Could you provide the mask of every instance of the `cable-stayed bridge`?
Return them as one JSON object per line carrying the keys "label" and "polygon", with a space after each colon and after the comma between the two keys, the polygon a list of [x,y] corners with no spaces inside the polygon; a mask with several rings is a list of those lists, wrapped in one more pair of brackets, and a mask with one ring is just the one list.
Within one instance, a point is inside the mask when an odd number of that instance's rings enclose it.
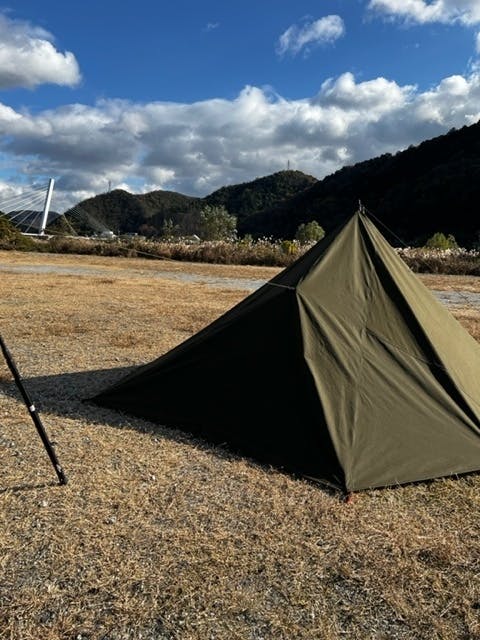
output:
{"label": "cable-stayed bridge", "polygon": [[[46,227],[49,221],[50,208],[54,184],[54,180],[52,177],[46,185],[42,185],[22,191],[22,193],[0,200],[0,211],[5,214],[10,221],[25,234],[38,235],[45,235]],[[52,217],[58,217],[59,214],[53,212]]]}
{"label": "cable-stayed bridge", "polygon": [[87,228],[94,234],[102,234],[109,231],[106,225],[97,219],[78,205],[71,207],[68,211],[67,216],[51,210],[51,206],[54,186],[54,179],[50,178],[47,184],[43,184],[23,191],[19,194],[5,198],[0,198],[0,210],[24,235],[46,236],[54,233],[46,227],[61,217],[63,227],[70,235],[79,235],[75,228],[77,222],[79,228],[83,230]]}

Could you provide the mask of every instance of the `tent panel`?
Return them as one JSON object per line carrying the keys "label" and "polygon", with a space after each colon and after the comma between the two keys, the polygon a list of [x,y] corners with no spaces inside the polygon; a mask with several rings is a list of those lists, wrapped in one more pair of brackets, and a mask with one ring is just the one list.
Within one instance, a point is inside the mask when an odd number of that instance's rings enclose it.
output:
{"label": "tent panel", "polygon": [[207,341],[191,342],[173,358],[161,358],[153,365],[143,368],[96,397],[95,402],[159,423],[180,428],[216,444],[225,444],[232,450],[280,467],[317,478],[324,478],[343,487],[343,475],[324,424],[323,409],[304,361],[295,292],[284,288],[265,305],[259,304],[235,323],[227,324],[209,336]]}
{"label": "tent panel", "polygon": [[469,415],[463,411],[443,385],[442,376],[438,377],[437,367],[397,349],[369,332],[363,351],[364,359],[362,375],[356,389],[356,406],[350,462],[351,466],[346,471],[346,486],[352,490],[397,484],[466,472],[480,467],[480,431]]}

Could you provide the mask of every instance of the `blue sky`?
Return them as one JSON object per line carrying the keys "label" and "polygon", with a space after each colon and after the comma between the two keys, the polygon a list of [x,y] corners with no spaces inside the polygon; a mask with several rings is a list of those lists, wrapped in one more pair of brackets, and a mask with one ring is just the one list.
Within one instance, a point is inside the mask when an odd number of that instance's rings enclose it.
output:
{"label": "blue sky", "polygon": [[344,166],[387,152],[393,152],[457,127],[476,122],[480,116],[480,0],[296,0],[245,0],[241,2],[177,0],[173,2],[146,0],[120,4],[109,0],[70,2],[54,0],[16,0],[13,5],[0,4],[0,203],[45,182],[48,177],[56,178],[53,207],[60,211],[84,198],[105,191],[109,185],[138,193],[161,188],[202,196],[221,186],[246,181],[290,166],[320,178]]}

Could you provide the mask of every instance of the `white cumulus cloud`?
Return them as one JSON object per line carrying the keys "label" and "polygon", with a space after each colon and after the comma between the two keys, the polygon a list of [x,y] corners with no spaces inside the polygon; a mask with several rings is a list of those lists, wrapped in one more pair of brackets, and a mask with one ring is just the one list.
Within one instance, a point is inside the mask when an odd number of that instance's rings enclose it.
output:
{"label": "white cumulus cloud", "polygon": [[321,178],[344,166],[388,152],[393,152],[478,120],[480,99],[480,70],[466,76],[455,75],[445,78],[428,92],[381,77],[359,81],[350,73],[324,80],[315,95],[291,101],[259,87],[247,86],[232,100],[214,98],[193,103],[153,102],[145,104],[118,100],[105,100],[93,105],[70,105],[33,114],[0,105],[0,154],[4,171],[20,173],[33,181],[40,176],[56,177],[53,208],[60,211],[84,198],[107,190],[107,185],[132,185],[132,191],[139,192],[161,188],[192,195],[205,195],[224,185],[245,182],[286,168],[289,160],[291,167]]}
{"label": "white cumulus cloud", "polygon": [[312,22],[307,22],[301,25],[293,24],[279,37],[276,50],[279,55],[283,55],[289,53],[295,55],[303,49],[308,52],[312,46],[327,44],[331,44],[344,35],[345,31],[344,23],[341,17],[337,15],[329,15]]}
{"label": "white cumulus cloud", "polygon": [[403,105],[415,88],[409,84],[401,88],[396,82],[381,77],[371,80],[356,83],[354,75],[350,72],[346,72],[336,79],[329,79],[324,82],[316,100],[323,105],[335,106],[345,111],[364,112],[370,113],[370,117],[375,117]]}
{"label": "white cumulus cloud", "polygon": [[32,88],[42,83],[51,83],[60,85],[73,86],[79,83],[81,78],[79,67],[74,55],[70,52],[63,53],[57,50],[52,42],[52,36],[42,29],[32,26],[26,22],[11,20],[7,16],[0,14],[0,89],[6,89],[20,87]]}
{"label": "white cumulus cloud", "polygon": [[480,23],[480,0],[435,0],[428,2],[424,0],[370,0],[368,7],[371,11],[393,18],[402,20],[408,23],[424,24],[429,23],[459,24],[470,26]]}

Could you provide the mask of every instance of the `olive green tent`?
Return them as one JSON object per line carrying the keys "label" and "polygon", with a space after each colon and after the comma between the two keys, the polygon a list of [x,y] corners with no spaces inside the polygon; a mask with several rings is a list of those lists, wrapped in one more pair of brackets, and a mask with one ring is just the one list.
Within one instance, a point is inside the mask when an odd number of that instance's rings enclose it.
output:
{"label": "olive green tent", "polygon": [[364,214],[356,213],[344,226],[321,241],[288,268],[200,332],[150,364],[145,365],[94,398],[94,402],[159,423],[179,427],[215,443],[226,443],[230,449],[312,478],[329,481],[349,491],[416,481],[480,469],[480,346],[408,268]]}

